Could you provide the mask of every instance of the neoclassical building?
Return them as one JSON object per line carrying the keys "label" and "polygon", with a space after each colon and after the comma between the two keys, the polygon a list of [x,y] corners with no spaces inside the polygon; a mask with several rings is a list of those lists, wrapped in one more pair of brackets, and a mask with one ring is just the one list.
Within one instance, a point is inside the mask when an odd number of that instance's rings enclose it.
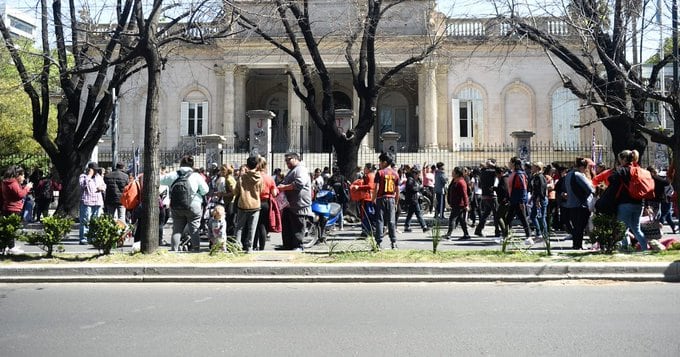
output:
{"label": "neoclassical building", "polygon": [[[407,68],[397,75],[379,97],[376,123],[364,142],[365,150],[381,150],[380,133],[393,130],[401,134],[399,144],[401,151],[416,151],[426,149],[454,150],[465,146],[511,143],[510,133],[520,130],[533,131],[538,142],[570,145],[591,143],[592,129],[574,129],[573,125],[587,120],[593,114],[588,110],[579,110],[579,100],[563,87],[555,69],[541,49],[521,40],[501,42],[500,35],[504,27],[485,19],[458,19],[448,18],[443,45],[431,58]],[[272,122],[272,146],[274,153],[301,148],[306,152],[321,152],[324,148],[323,138],[293,90],[286,70],[300,78],[300,72],[293,59],[256,36],[239,35],[207,46],[179,45],[169,58],[162,73],[161,116],[161,149],[169,150],[190,144],[202,135],[218,134],[227,138],[225,151],[246,149],[249,126],[246,113],[251,110],[269,110],[276,115]],[[442,15],[434,11],[434,0],[414,0],[406,7],[395,7],[392,15],[383,19],[378,61],[382,69],[398,63],[424,44],[439,30],[433,26]],[[358,100],[352,86],[352,79],[344,57],[344,39],[333,26],[345,17],[351,18],[351,11],[335,2],[319,1],[313,10],[326,14],[330,21],[320,22],[319,28],[329,34],[322,49],[333,80],[336,109],[349,109],[358,114]],[[143,74],[128,81],[119,94],[119,146],[121,150],[143,145],[143,120],[146,91]],[[567,29],[553,20],[546,20],[543,26],[556,36],[569,36]],[[607,132],[598,125],[596,131],[600,144],[607,141]],[[99,151],[108,151],[110,137],[105,137]]]}

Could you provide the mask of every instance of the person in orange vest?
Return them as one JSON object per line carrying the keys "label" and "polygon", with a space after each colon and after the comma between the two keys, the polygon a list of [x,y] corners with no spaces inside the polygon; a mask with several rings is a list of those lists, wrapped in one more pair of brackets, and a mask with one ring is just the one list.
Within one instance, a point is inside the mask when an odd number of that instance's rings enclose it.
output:
{"label": "person in orange vest", "polygon": [[362,232],[361,236],[366,238],[376,225],[375,210],[375,206],[373,200],[373,193],[375,190],[375,167],[370,163],[366,163],[363,169],[363,178],[355,181],[350,188],[352,195],[358,203],[360,207],[360,212]]}

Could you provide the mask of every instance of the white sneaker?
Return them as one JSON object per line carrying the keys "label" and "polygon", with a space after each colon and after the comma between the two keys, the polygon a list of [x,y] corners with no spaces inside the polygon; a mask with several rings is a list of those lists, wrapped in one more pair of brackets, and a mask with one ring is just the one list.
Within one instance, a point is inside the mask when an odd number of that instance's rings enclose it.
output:
{"label": "white sneaker", "polygon": [[23,250],[16,246],[15,247],[7,250],[8,254],[13,255],[17,255],[26,253]]}
{"label": "white sneaker", "polygon": [[531,238],[527,238],[527,240],[526,238],[524,242],[525,244],[526,245],[530,245],[528,246],[534,245],[534,240]]}

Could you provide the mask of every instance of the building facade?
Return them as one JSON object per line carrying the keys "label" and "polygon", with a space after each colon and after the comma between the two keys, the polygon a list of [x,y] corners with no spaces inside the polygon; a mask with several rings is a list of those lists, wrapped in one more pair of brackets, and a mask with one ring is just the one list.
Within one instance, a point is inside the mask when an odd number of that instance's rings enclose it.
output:
{"label": "building facade", "polygon": [[[434,0],[409,1],[407,7],[393,8],[395,13],[381,22],[383,29],[378,56],[378,65],[383,69],[394,66],[430,40],[435,33],[443,31],[446,39],[433,56],[400,72],[382,92],[378,100],[376,123],[361,145],[366,150],[382,150],[380,136],[385,131],[399,132],[399,151],[440,150],[451,151],[469,147],[513,142],[511,132],[524,130],[536,133],[532,140],[555,145],[590,144],[593,128],[577,129],[573,125],[589,120],[593,114],[588,110],[580,110],[580,101],[563,86],[557,72],[542,49],[520,40],[501,42],[503,26],[486,19],[445,19],[446,29],[433,26],[442,15],[434,11]],[[269,110],[276,115],[272,122],[272,152],[299,150],[307,152],[323,152],[325,147],[320,130],[310,120],[302,103],[293,91],[289,71],[300,81],[300,71],[293,59],[258,37],[242,35],[220,40],[208,46],[180,45],[169,58],[162,73],[161,106],[161,149],[170,150],[192,145],[203,135],[218,134],[226,137],[225,151],[248,150],[249,123],[245,113],[251,110]],[[118,135],[120,150],[143,147],[144,111],[146,92],[144,75],[140,75],[126,82],[119,95]],[[336,109],[351,109],[358,116],[358,99],[352,87],[352,77],[344,58],[344,36],[331,36],[326,39],[322,50],[333,81]],[[356,15],[336,2],[319,1],[312,10],[335,21],[319,21],[319,31],[331,34],[339,32],[332,26]],[[565,27],[546,21],[545,25],[553,35],[570,36]],[[606,145],[608,133],[598,124],[595,131],[598,143]],[[108,151],[111,136],[105,136],[99,152]]]}

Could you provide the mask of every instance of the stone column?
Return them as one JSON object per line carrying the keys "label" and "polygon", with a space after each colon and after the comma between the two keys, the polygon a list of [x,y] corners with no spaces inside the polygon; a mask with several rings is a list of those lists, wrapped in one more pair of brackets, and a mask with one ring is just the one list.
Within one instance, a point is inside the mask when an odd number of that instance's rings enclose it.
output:
{"label": "stone column", "polygon": [[530,157],[531,155],[531,137],[535,135],[535,133],[531,131],[514,131],[509,135],[515,139],[515,144],[517,156],[524,162],[531,161]]}
{"label": "stone column", "polygon": [[[288,130],[289,144],[289,151],[301,152],[303,148],[300,147],[300,128],[304,123],[304,114],[303,116],[304,107],[302,102],[298,96],[294,93],[292,80],[288,76],[288,112],[289,117],[288,121],[289,125]],[[300,71],[296,68],[289,67],[288,70],[292,72],[296,79],[298,86],[302,86]],[[305,134],[303,146],[308,147],[308,139]]]}
{"label": "stone column", "polygon": [[[424,89],[423,97],[424,101],[418,104],[424,108],[420,110],[424,117],[420,117],[420,121],[424,126],[424,131],[423,142],[420,143],[422,148],[427,149],[438,149],[438,130],[437,119],[438,115],[437,94],[437,86],[436,65],[432,64],[427,64],[422,69],[423,73],[418,78],[423,80],[422,88]],[[419,84],[419,90],[421,87],[419,82]]]}
{"label": "stone column", "polygon": [[234,102],[233,106],[234,118],[234,130],[242,141],[248,134],[247,129],[246,104],[246,82],[248,70],[247,66],[235,66],[233,74],[234,89],[233,98]]}
{"label": "stone column", "polygon": [[234,72],[235,66],[232,64],[228,64],[223,67],[224,92],[223,97],[223,134],[226,140],[224,150],[229,153],[233,152],[235,147],[234,136],[235,129],[234,124],[235,119],[234,114],[235,91],[234,84]]}
{"label": "stone column", "polygon": [[220,166],[223,162],[223,155],[224,143],[226,142],[226,138],[224,136],[216,134],[202,135],[202,139],[205,145],[205,167],[207,168],[210,163],[216,163]]}
{"label": "stone column", "polygon": [[214,71],[216,78],[216,100],[210,105],[211,114],[210,118],[212,118],[209,133],[217,134],[223,136],[225,132],[225,89],[226,85],[225,80],[225,67],[221,66],[215,65]]}
{"label": "stone column", "polygon": [[380,137],[383,142],[382,144],[383,148],[382,150],[392,153],[395,163],[397,162],[398,141],[402,135],[397,132],[391,131],[387,131],[382,133]]}
{"label": "stone column", "polygon": [[250,130],[249,134],[250,140],[250,145],[249,152],[252,154],[257,154],[263,156],[271,166],[271,122],[275,115],[275,114],[267,110],[249,110],[247,114],[250,121]]}

